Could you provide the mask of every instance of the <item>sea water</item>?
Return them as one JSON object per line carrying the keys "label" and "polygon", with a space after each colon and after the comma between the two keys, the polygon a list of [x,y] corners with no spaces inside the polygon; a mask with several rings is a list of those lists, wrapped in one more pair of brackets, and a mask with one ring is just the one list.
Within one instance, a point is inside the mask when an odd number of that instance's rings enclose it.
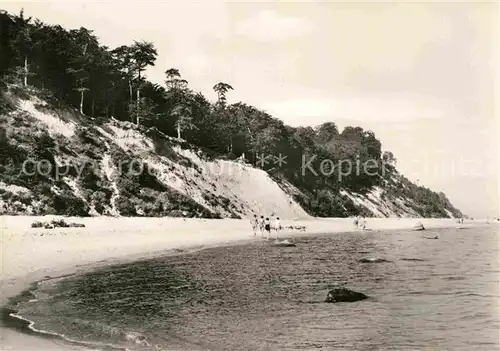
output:
{"label": "sea water", "polygon": [[[423,231],[362,232],[312,236],[290,239],[297,247],[277,247],[259,237],[250,245],[212,248],[193,253],[107,267],[61,279],[41,281],[30,297],[16,307],[17,315],[34,322],[35,328],[87,343],[101,348],[118,347],[134,350],[475,350],[499,350],[500,292],[499,236],[497,225],[461,230],[457,228]],[[329,304],[324,302],[329,289],[341,286],[366,294],[370,299],[352,303]]]}

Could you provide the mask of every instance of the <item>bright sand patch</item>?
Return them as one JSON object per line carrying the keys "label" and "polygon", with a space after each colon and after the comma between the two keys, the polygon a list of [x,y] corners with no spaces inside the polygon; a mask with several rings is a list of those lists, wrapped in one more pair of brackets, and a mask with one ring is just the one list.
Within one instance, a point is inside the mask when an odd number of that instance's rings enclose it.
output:
{"label": "bright sand patch", "polygon": [[[67,222],[85,223],[86,228],[58,228],[49,230],[30,227],[32,222],[52,220],[51,216],[38,217],[0,216],[2,259],[2,291],[0,302],[5,305],[7,298],[17,294],[28,287],[30,283],[48,276],[55,276],[74,272],[82,265],[97,264],[109,264],[154,256],[175,248],[205,247],[257,240],[253,238],[251,226],[248,220],[223,219],[217,220],[170,218],[117,218],[105,217],[83,218],[66,218]],[[316,233],[333,233],[346,232],[355,230],[352,217],[345,219],[316,219],[296,221],[281,220],[282,227],[306,225],[307,232],[284,230],[280,233],[280,238]],[[68,346],[62,346],[60,342],[36,338],[2,327],[2,350],[69,350]],[[396,219],[368,218],[366,228],[374,230],[410,229],[418,220],[427,228],[450,227],[459,227],[455,219]]]}

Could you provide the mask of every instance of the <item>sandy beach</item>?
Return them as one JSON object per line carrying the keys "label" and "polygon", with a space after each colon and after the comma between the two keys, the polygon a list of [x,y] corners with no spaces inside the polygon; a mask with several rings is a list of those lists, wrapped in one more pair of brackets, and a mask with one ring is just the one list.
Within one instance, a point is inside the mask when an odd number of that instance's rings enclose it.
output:
{"label": "sandy beach", "polygon": [[[5,304],[9,297],[14,296],[29,287],[30,283],[48,276],[54,277],[97,266],[148,258],[167,253],[173,253],[215,246],[242,243],[254,240],[260,240],[260,233],[254,239],[249,221],[228,219],[216,220],[172,218],[109,218],[105,217],[83,218],[64,218],[68,222],[84,223],[86,228],[58,228],[54,229],[32,228],[30,224],[38,220],[47,221],[57,217],[48,216],[37,217],[4,216],[0,218],[2,247],[2,286],[1,303]],[[360,230],[354,227],[352,218],[344,219],[317,219],[294,221],[282,221],[282,226],[306,226],[306,231],[284,229],[280,234],[281,239],[318,233],[339,233]],[[420,222],[427,228],[452,227],[484,225],[486,221],[467,221],[463,224],[458,224],[456,219],[392,219],[370,218],[366,220],[368,230],[382,230],[411,229],[415,223]],[[59,341],[43,339],[2,327],[2,345],[4,350],[69,350],[68,346]]]}

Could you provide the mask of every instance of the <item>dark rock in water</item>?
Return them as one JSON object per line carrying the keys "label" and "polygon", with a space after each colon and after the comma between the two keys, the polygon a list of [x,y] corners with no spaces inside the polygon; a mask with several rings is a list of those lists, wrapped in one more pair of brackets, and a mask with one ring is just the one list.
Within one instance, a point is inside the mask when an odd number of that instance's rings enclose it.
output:
{"label": "dark rock in water", "polygon": [[417,222],[413,227],[412,229],[418,231],[425,230],[425,228],[421,222]]}
{"label": "dark rock in water", "polygon": [[329,303],[346,302],[354,302],[366,299],[369,297],[361,293],[350,290],[346,288],[336,288],[329,291],[327,296],[325,302]]}
{"label": "dark rock in water", "polygon": [[436,237],[425,237],[423,238],[430,239],[439,239],[438,236],[434,236]]}
{"label": "dark rock in water", "polygon": [[357,262],[366,263],[374,263],[391,262],[382,258],[364,258],[362,259],[361,259]]}

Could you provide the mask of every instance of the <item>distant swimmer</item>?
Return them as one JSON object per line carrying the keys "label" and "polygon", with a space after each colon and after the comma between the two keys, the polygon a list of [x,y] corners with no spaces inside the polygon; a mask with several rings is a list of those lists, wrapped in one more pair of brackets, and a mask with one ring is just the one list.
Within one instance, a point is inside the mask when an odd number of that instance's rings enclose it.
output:
{"label": "distant swimmer", "polygon": [[257,215],[254,214],[253,218],[251,219],[251,223],[253,232],[253,236],[255,237],[258,229],[259,223]]}
{"label": "distant swimmer", "polygon": [[275,229],[278,233],[282,228],[280,221],[280,218],[278,217],[276,217],[275,224]]}

